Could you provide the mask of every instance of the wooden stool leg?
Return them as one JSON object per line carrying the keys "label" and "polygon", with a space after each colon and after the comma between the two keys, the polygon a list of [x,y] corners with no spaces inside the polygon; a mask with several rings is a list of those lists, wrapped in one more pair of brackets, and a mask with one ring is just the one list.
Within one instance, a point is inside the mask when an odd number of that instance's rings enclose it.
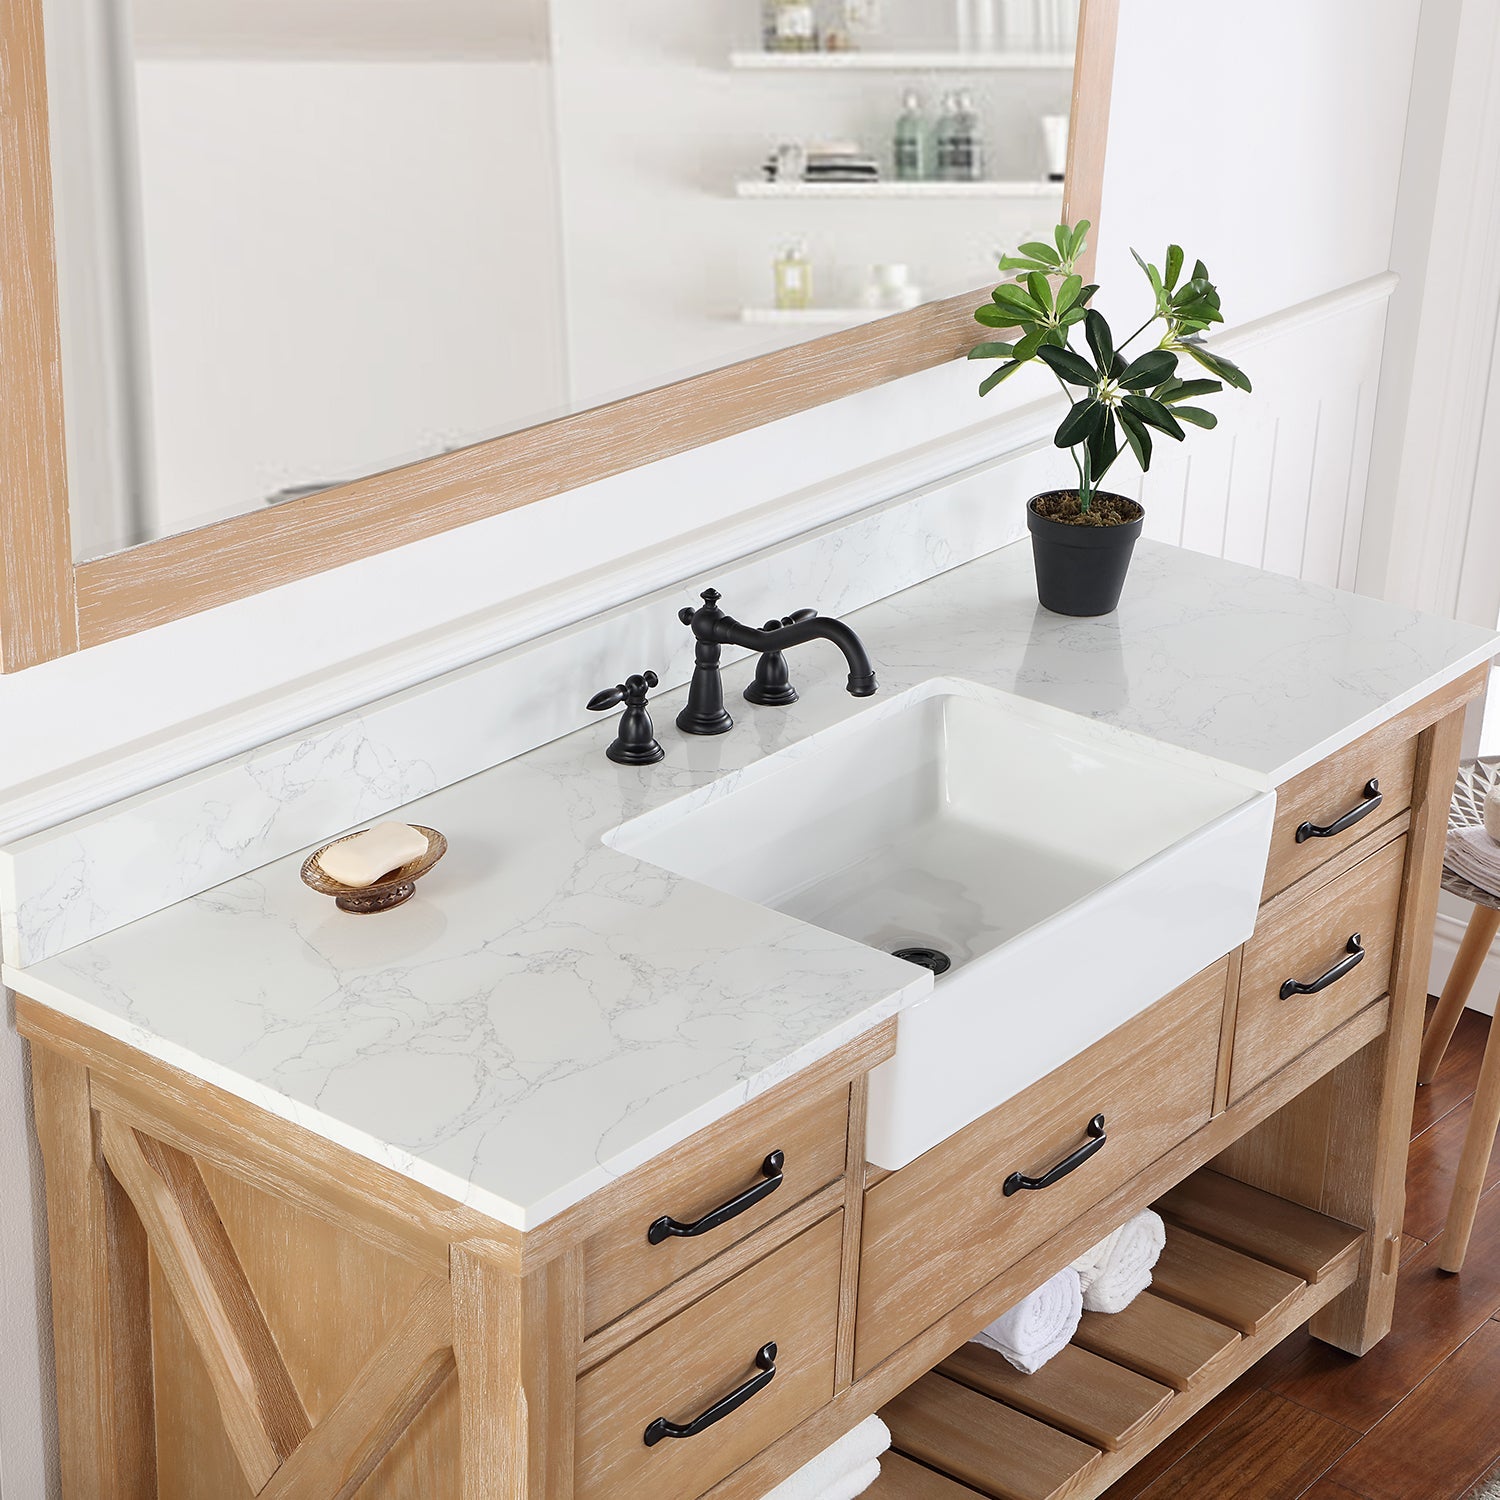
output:
{"label": "wooden stool leg", "polygon": [[1498,1021],[1492,1028],[1486,1048],[1458,1170],[1447,1222],[1441,1241],[1440,1265],[1445,1271],[1458,1272],[1462,1268],[1500,1119],[1500,1025]]}
{"label": "wooden stool leg", "polygon": [[1500,910],[1475,906],[1462,941],[1423,1040],[1418,1072],[1418,1084],[1429,1084],[1437,1072],[1481,967],[1500,928]]}

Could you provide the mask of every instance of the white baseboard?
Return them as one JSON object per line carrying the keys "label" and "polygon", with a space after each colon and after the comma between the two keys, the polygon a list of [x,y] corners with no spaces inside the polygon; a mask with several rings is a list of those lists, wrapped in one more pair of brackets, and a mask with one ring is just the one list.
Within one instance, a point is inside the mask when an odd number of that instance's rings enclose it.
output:
{"label": "white baseboard", "polygon": [[[1466,919],[1441,911],[1437,919],[1430,968],[1429,993],[1438,995],[1449,973],[1467,924]],[[1495,1015],[1497,998],[1500,993],[1500,943],[1492,949],[1481,970],[1467,1003],[1469,1008],[1486,1015]]]}

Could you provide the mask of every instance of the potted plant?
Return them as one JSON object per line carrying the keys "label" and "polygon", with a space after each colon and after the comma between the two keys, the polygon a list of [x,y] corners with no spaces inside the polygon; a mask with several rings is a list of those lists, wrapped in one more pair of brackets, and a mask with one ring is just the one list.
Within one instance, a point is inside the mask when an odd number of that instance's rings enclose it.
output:
{"label": "potted plant", "polygon": [[[1131,251],[1150,283],[1156,305],[1149,319],[1118,345],[1105,318],[1088,305],[1097,289],[1074,270],[1085,246],[1089,223],[1057,226],[1054,245],[1031,241],[1000,260],[999,269],[1013,274],[974,315],[981,325],[1017,330],[1014,342],[981,341],[968,357],[1002,361],[978,388],[984,396],[1025,364],[1039,357],[1052,371],[1071,403],[1054,436],[1056,446],[1070,451],[1077,471],[1077,486],[1034,495],[1027,508],[1040,603],[1057,614],[1097,617],[1116,608],[1145,512],[1137,502],[1098,487],[1127,446],[1144,472],[1150,468],[1154,441],[1185,438],[1184,423],[1210,430],[1218,421],[1211,412],[1190,402],[1230,386],[1250,392],[1251,382],[1237,366],[1203,346],[1203,330],[1222,321],[1219,294],[1201,260],[1183,282],[1185,258],[1180,246],[1170,245],[1160,270]],[[1127,350],[1158,323],[1162,327],[1155,346],[1130,358]],[[1185,354],[1213,378],[1180,379],[1177,366]],[[1086,348],[1074,348],[1070,338],[1080,324]]]}

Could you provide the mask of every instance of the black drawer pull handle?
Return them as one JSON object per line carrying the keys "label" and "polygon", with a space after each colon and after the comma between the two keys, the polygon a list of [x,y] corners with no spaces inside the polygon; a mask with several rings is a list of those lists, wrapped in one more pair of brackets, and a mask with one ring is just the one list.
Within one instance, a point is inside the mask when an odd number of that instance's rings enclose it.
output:
{"label": "black drawer pull handle", "polygon": [[742,1214],[763,1200],[780,1187],[784,1179],[785,1154],[777,1148],[766,1157],[761,1169],[765,1179],[738,1196],[712,1210],[694,1223],[685,1224],[669,1216],[661,1216],[649,1226],[647,1236],[649,1243],[655,1245],[673,1237],[695,1237],[710,1231]]}
{"label": "black drawer pull handle", "polygon": [[1295,831],[1295,841],[1300,844],[1312,838],[1325,838],[1334,837],[1342,833],[1377,809],[1383,801],[1377,778],[1370,778],[1362,793],[1364,799],[1329,825],[1320,826],[1304,820]]}
{"label": "black drawer pull handle", "polygon": [[1086,1128],[1089,1140],[1039,1177],[1029,1177],[1018,1171],[1006,1178],[1002,1190],[1004,1196],[1008,1197],[1021,1190],[1041,1190],[1049,1187],[1081,1166],[1106,1145],[1105,1117],[1102,1113],[1095,1115]]}
{"label": "black drawer pull handle", "polygon": [[1280,998],[1284,1000],[1296,995],[1309,995],[1318,993],[1347,975],[1364,960],[1366,950],[1362,947],[1362,934],[1356,933],[1349,937],[1346,947],[1346,956],[1311,983],[1304,983],[1290,978],[1284,981],[1279,992]]}
{"label": "black drawer pull handle", "polygon": [[696,1436],[739,1408],[771,1383],[776,1373],[777,1344],[766,1343],[756,1354],[754,1360],[760,1372],[734,1391],[709,1407],[696,1418],[685,1424],[674,1423],[663,1417],[652,1420],[643,1434],[645,1446],[652,1447],[664,1438],[684,1439]]}

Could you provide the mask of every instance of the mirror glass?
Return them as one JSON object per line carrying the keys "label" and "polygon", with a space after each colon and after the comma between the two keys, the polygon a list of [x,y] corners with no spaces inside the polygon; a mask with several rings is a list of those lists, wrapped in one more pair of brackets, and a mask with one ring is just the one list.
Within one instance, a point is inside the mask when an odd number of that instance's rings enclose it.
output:
{"label": "mirror glass", "polygon": [[408,0],[51,0],[47,34],[73,534],[79,560],[260,508],[993,282],[999,252],[1049,232],[1060,211],[1078,0]]}

